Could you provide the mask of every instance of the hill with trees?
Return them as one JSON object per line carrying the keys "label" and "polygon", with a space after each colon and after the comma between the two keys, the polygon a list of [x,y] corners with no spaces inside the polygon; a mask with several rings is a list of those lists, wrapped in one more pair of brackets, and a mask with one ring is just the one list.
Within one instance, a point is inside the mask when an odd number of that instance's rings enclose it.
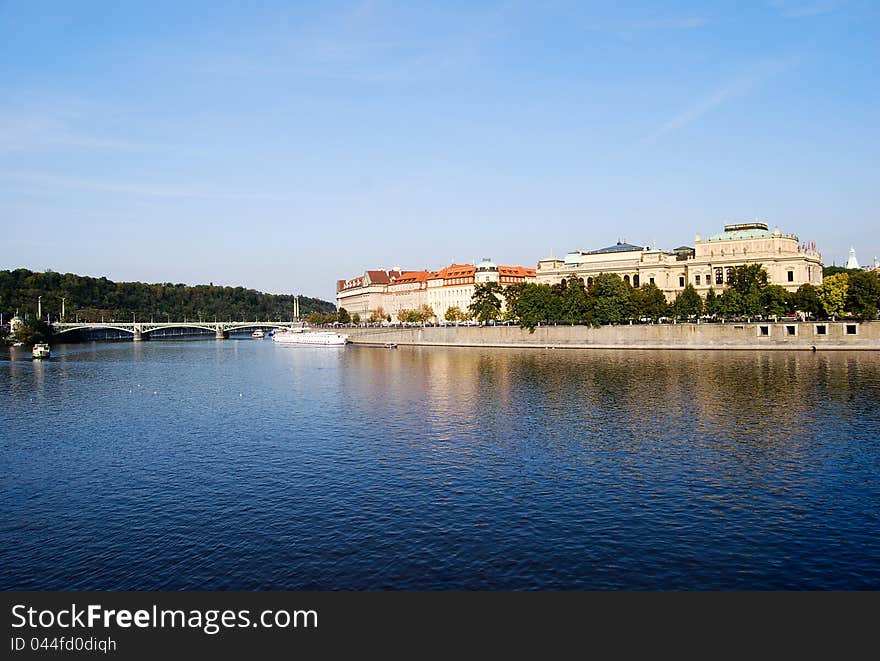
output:
{"label": "hill with trees", "polygon": [[[38,297],[42,297],[43,319],[48,313],[53,320],[60,320],[63,297],[66,320],[95,321],[108,320],[169,321],[196,320],[262,320],[285,321],[292,318],[294,296],[287,294],[270,294],[240,287],[224,287],[211,284],[191,286],[171,283],[151,284],[136,282],[114,282],[104,277],[98,278],[50,271],[36,272],[25,269],[0,271],[0,310],[7,321],[17,310],[22,316],[35,317]],[[314,298],[299,296],[300,316],[316,313],[329,315],[335,312],[334,303]]]}

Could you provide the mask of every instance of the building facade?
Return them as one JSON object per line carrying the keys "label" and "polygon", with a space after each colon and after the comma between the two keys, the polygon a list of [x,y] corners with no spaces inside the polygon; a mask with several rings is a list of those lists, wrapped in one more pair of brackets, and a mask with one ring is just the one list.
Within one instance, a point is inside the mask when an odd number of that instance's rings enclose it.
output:
{"label": "building facade", "polygon": [[351,314],[359,314],[361,318],[367,319],[373,311],[383,306],[383,299],[387,285],[395,279],[401,276],[400,269],[380,270],[366,270],[363,275],[346,280],[338,280],[337,285],[337,308],[344,308]]}
{"label": "building facade", "polygon": [[821,254],[813,246],[801,243],[797,236],[783,234],[777,227],[771,232],[765,223],[756,222],[724,226],[724,231],[704,239],[696,234],[694,247],[682,246],[671,251],[619,242],[614,246],[586,252],[578,251],[568,253],[564,259],[548,258],[538,261],[536,278],[539,283],[554,284],[571,276],[581,277],[588,286],[599,273],[615,273],[635,287],[650,283],[657,285],[670,301],[689,284],[704,296],[711,287],[718,291],[725,289],[735,266],[759,263],[767,270],[769,283],[780,285],[793,292],[804,283],[822,285],[823,267]]}
{"label": "building facade", "polygon": [[337,306],[345,308],[350,314],[358,313],[364,321],[379,309],[396,321],[400,311],[420,309],[424,305],[429,306],[438,320],[444,318],[449,308],[456,307],[463,312],[467,311],[477,284],[497,282],[503,286],[525,282],[535,282],[535,269],[519,266],[499,266],[487,258],[476,264],[452,264],[437,271],[412,271],[386,270],[368,271],[361,277],[337,281]]}

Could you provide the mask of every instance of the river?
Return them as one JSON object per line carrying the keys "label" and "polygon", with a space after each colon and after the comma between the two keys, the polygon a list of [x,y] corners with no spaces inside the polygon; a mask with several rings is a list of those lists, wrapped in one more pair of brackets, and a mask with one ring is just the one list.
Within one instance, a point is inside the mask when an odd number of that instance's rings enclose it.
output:
{"label": "river", "polygon": [[454,348],[285,347],[250,339],[57,344],[49,361],[34,361],[20,348],[0,352],[0,589],[220,590],[525,589],[879,589],[880,583],[880,358],[876,352],[828,352],[537,350]]}

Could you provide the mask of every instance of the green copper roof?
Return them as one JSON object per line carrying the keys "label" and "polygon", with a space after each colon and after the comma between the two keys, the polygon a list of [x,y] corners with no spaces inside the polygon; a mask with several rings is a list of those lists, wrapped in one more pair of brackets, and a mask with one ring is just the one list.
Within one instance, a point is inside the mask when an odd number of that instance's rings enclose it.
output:
{"label": "green copper roof", "polygon": [[742,239],[748,239],[769,238],[774,235],[767,229],[752,228],[743,230],[725,231],[711,236],[705,241],[718,241]]}

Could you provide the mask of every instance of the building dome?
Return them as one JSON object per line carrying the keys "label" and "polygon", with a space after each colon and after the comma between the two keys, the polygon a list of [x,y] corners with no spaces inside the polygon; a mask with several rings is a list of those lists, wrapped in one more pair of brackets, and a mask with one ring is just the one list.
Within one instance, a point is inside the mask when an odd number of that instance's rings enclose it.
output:
{"label": "building dome", "polygon": [[485,258],[475,265],[478,272],[498,271],[498,266],[488,258]]}

